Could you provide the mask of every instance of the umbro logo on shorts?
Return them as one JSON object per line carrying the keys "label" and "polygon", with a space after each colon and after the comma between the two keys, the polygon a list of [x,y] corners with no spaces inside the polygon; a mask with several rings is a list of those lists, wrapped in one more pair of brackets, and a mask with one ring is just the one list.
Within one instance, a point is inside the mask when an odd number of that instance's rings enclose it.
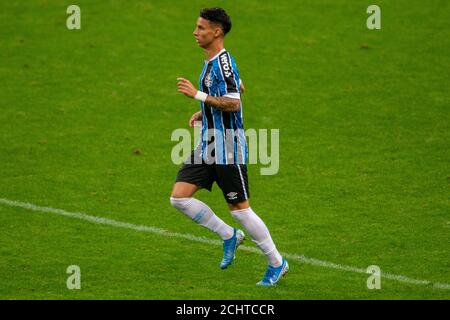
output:
{"label": "umbro logo on shorts", "polygon": [[227,196],[229,199],[230,200],[238,199],[237,198],[238,193],[234,192],[229,192],[227,195]]}

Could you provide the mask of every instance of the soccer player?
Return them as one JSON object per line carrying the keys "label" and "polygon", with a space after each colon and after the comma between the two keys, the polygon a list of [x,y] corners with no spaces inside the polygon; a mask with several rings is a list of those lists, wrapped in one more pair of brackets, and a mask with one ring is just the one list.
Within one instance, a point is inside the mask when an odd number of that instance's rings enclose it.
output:
{"label": "soccer player", "polygon": [[224,38],[231,28],[230,16],[221,8],[209,8],[201,10],[193,34],[197,43],[204,51],[206,59],[199,80],[199,91],[188,79],[178,78],[178,91],[186,96],[200,101],[201,110],[193,114],[189,121],[191,128],[197,120],[202,122],[201,140],[190,156],[179,170],[170,199],[171,205],[199,224],[218,234],[223,240],[223,258],[220,264],[221,269],[227,268],[235,257],[235,251],[245,238],[243,231],[231,227],[222,220],[204,203],[192,197],[197,190],[204,188],[210,191],[214,182],[220,187],[233,217],[242,225],[251,238],[267,257],[268,267],[262,279],[256,284],[266,286],[274,286],[289,269],[288,263],[279,253],[265,224],[251,208],[249,202],[249,190],[246,163],[247,157],[247,145],[243,129],[241,94],[243,87],[237,67],[234,59],[224,47]]}

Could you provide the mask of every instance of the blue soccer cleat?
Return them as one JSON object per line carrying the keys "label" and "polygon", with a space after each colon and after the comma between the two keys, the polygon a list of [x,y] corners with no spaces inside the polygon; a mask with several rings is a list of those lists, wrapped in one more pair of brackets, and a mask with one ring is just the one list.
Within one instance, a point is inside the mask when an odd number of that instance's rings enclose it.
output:
{"label": "blue soccer cleat", "polygon": [[274,267],[269,265],[266,271],[262,280],[257,283],[257,285],[262,286],[272,286],[276,285],[281,278],[288,272],[289,268],[287,261],[283,258],[282,260],[282,264],[278,267]]}
{"label": "blue soccer cleat", "polygon": [[222,269],[226,269],[232,262],[235,258],[235,252],[238,246],[244,241],[245,237],[244,232],[238,229],[234,229],[234,233],[232,237],[230,239],[224,240],[223,244],[223,248],[224,252],[223,258],[220,264],[220,268]]}

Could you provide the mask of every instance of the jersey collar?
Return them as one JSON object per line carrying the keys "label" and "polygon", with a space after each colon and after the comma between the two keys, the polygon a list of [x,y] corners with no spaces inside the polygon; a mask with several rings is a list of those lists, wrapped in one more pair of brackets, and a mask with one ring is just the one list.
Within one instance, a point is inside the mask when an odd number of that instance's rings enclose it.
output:
{"label": "jersey collar", "polygon": [[214,60],[222,53],[226,51],[226,50],[224,47],[223,49],[218,52],[220,53],[217,53],[214,57],[207,61],[205,60],[206,62],[210,62]]}

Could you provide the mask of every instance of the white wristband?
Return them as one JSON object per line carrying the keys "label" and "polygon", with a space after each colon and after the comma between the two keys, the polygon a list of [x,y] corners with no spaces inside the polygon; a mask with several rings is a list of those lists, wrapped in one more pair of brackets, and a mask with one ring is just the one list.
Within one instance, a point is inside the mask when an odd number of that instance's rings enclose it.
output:
{"label": "white wristband", "polygon": [[194,97],[195,99],[200,101],[205,102],[207,97],[208,97],[208,94],[205,93],[201,91],[197,91],[196,95]]}

